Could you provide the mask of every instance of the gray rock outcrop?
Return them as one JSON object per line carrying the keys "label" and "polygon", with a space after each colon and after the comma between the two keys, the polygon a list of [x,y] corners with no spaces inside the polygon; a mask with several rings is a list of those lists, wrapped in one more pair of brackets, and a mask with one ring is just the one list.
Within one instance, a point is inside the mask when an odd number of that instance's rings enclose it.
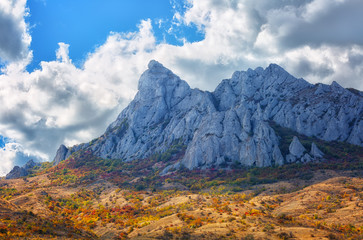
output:
{"label": "gray rock outcrop", "polygon": [[28,171],[32,169],[36,166],[39,166],[40,164],[35,162],[31,159],[23,166],[22,167],[16,166],[7,174],[5,178],[8,179],[14,179],[27,176],[31,173]]}
{"label": "gray rock outcrop", "polygon": [[147,158],[156,153],[163,153],[176,144],[186,146],[184,157],[168,169],[184,166],[189,169],[218,167],[238,163],[245,166],[270,166],[299,161],[306,162],[322,156],[321,151],[314,145],[309,155],[297,138],[293,140],[288,155],[283,157],[279,147],[279,137],[270,124],[271,121],[302,134],[319,138],[328,141],[342,141],[363,146],[363,96],[361,92],[344,89],[335,82],[330,85],[319,84],[313,85],[302,79],[296,79],[279,66],[272,64],[265,69],[259,68],[234,73],[231,79],[223,80],[213,92],[191,89],[188,84],[156,61],[151,61],[139,80],[138,91],[134,99],[120,114],[103,135],[92,142],[75,146],[69,149],[59,148],[54,163],[63,160],[72,153],[80,149],[86,149],[103,158],[121,159],[119,161],[131,161],[138,158]]}
{"label": "gray rock outcrop", "polygon": [[324,154],[316,145],[314,142],[313,142],[311,146],[311,148],[310,155],[314,157],[315,158],[323,158]]}
{"label": "gray rock outcrop", "polygon": [[69,152],[68,148],[64,145],[62,143],[58,149],[55,157],[53,161],[53,165],[55,165],[59,164],[59,163],[67,158],[67,153]]}
{"label": "gray rock outcrop", "polygon": [[299,139],[295,136],[294,136],[292,141],[289,147],[289,152],[291,156],[291,159],[295,159],[295,160],[291,160],[288,162],[294,162],[297,159],[301,159],[299,158],[303,157],[304,153],[307,152],[303,145],[300,143]]}
{"label": "gray rock outcrop", "polygon": [[6,175],[6,179],[14,179],[26,176],[29,174],[28,171],[21,167],[17,166],[16,166]]}
{"label": "gray rock outcrop", "polygon": [[286,161],[289,163],[296,162],[300,162],[304,163],[323,158],[324,154],[325,153],[321,152],[314,142],[311,144],[311,148],[310,155],[305,148],[301,143],[298,138],[299,137],[294,136],[292,141],[289,147],[289,153],[286,157]]}

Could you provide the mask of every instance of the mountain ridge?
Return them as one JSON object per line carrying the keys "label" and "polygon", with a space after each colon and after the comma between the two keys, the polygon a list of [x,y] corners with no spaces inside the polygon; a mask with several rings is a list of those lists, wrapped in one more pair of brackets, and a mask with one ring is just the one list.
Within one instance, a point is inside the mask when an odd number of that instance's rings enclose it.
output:
{"label": "mountain ridge", "polygon": [[229,164],[236,162],[242,165],[263,167],[299,161],[306,162],[322,157],[320,149],[313,145],[310,154],[296,157],[291,151],[283,157],[279,145],[279,137],[269,123],[271,121],[305,135],[329,141],[344,141],[363,147],[363,93],[345,89],[335,82],[330,85],[320,84],[313,85],[302,79],[295,78],[278,65],[272,63],[265,69],[259,67],[254,70],[236,71],[230,79],[224,79],[213,92],[191,89],[188,84],[156,61],[151,60],[148,69],[141,75],[138,86],[138,92],[133,100],[110,125],[102,136],[88,143],[66,148],[63,144],[59,149],[54,160],[55,165],[81,149],[87,149],[97,156],[104,158],[120,159],[124,161],[131,161],[138,158],[146,158],[158,153],[164,153],[176,146],[185,146],[183,157],[172,163],[163,171],[164,173],[174,168],[178,169],[183,166],[189,169],[206,168]]}

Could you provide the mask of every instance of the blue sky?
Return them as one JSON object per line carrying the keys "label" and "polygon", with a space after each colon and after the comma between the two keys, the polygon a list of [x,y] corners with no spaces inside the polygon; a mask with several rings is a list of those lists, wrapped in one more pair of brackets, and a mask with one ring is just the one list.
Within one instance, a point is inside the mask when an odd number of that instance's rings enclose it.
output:
{"label": "blue sky", "polygon": [[155,1],[145,0],[135,0],[131,1],[109,0],[105,1],[97,0],[54,0],[50,1],[40,0],[29,0],[27,4],[30,14],[26,19],[30,26],[30,33],[32,37],[32,41],[30,47],[33,52],[33,59],[27,68],[30,71],[39,67],[40,61],[48,61],[55,60],[55,52],[58,47],[58,42],[64,42],[70,45],[69,50],[69,56],[77,66],[81,66],[88,53],[93,52],[97,46],[102,45],[106,40],[110,32],[130,32],[137,31],[141,19],[153,19],[151,21],[157,41],[162,42],[164,41],[174,45],[182,45],[181,38],[186,38],[189,42],[200,41],[203,37],[203,33],[197,29],[195,25],[178,27],[172,31],[168,32],[172,25],[174,13],[178,10],[183,10],[184,3],[179,4],[171,3],[170,0],[159,0]]}
{"label": "blue sky", "polygon": [[0,148],[4,148],[6,143],[10,142],[8,141],[10,140],[5,137],[1,136],[0,137]]}
{"label": "blue sky", "polygon": [[41,161],[52,160],[60,143],[69,146],[88,141],[101,135],[120,112],[136,95],[139,76],[145,71],[150,60],[155,59],[186,81],[192,87],[213,91],[220,81],[231,76],[234,71],[266,66],[276,62],[297,78],[301,77],[312,83],[320,82],[330,85],[334,80],[343,86],[363,90],[363,13],[363,0],[288,0],[282,1],[260,0],[251,1],[239,0],[159,0],[155,1],[145,0],[124,1],[120,0],[0,0],[0,120],[0,135],[13,140],[4,142],[0,136],[0,176],[9,171],[15,164],[20,165],[30,158]]}

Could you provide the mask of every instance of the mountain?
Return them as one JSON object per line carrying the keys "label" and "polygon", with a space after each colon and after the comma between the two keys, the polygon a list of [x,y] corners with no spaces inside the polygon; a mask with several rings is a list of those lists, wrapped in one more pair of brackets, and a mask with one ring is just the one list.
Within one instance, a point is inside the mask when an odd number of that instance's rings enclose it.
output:
{"label": "mountain", "polygon": [[16,166],[7,174],[5,178],[8,179],[14,179],[27,176],[28,175],[31,173],[33,168],[37,166],[39,167],[40,165],[40,163],[33,162],[35,161],[31,159],[23,166],[22,167]]}
{"label": "mountain", "polygon": [[230,79],[223,80],[213,92],[191,89],[188,84],[156,61],[151,61],[146,71],[141,75],[138,86],[138,92],[133,100],[119,115],[102,136],[87,143],[68,148],[63,145],[58,150],[53,163],[57,164],[79,150],[88,150],[98,157],[123,161],[129,161],[157,156],[172,161],[161,173],[184,167],[190,169],[225,168],[234,164],[261,167],[279,165],[287,163],[312,161],[323,157],[324,153],[313,143],[308,146],[302,144],[296,136],[292,139],[287,152],[281,149],[281,135],[274,126],[281,126],[295,131],[300,134],[327,141],[338,141],[363,146],[363,93],[354,89],[345,89],[335,82],[330,85],[320,84],[313,85],[302,79],[295,78],[278,65],[272,64],[265,69],[259,68],[235,72]]}

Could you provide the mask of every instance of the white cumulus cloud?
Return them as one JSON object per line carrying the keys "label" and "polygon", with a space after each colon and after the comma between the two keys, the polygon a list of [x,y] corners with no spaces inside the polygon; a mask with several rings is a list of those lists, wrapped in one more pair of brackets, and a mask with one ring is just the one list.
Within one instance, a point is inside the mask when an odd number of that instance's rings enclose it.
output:
{"label": "white cumulus cloud", "polygon": [[31,41],[31,37],[27,30],[27,25],[23,17],[27,15],[26,0],[2,0],[0,3],[0,61],[6,62],[22,60],[32,53],[28,49]]}

